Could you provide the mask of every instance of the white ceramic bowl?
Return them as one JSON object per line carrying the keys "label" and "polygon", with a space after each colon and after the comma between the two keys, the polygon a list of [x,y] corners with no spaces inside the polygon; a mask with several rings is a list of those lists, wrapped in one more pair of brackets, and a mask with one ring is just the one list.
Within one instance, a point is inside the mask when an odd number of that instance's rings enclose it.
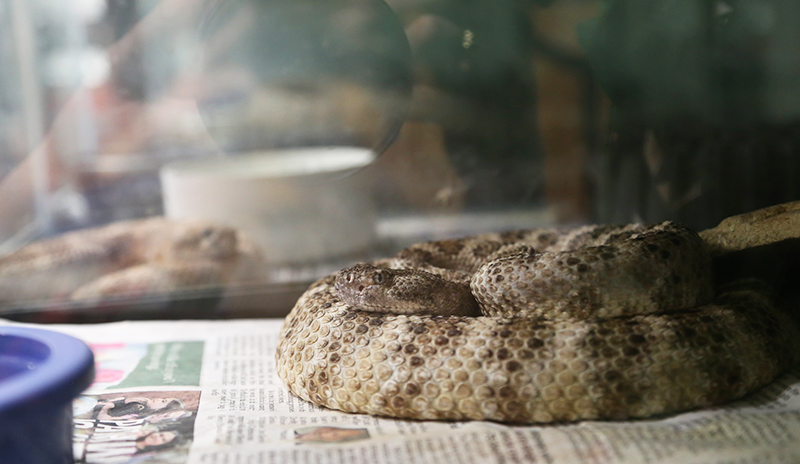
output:
{"label": "white ceramic bowl", "polygon": [[175,162],[161,169],[165,216],[176,219],[189,218],[204,219],[239,228],[248,233],[262,249],[267,260],[274,263],[307,263],[351,255],[368,249],[375,241],[375,210],[371,193],[356,171],[370,163],[375,157],[370,149],[348,147],[317,147],[268,151],[232,157]]}

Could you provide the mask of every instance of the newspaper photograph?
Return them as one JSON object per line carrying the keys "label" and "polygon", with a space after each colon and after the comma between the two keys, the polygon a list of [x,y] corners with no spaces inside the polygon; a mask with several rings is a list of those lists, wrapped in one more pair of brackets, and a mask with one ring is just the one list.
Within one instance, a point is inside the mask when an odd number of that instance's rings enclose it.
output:
{"label": "newspaper photograph", "polygon": [[768,386],[742,400],[724,406],[648,420],[617,422],[592,421],[548,426],[514,426],[488,422],[444,422],[403,420],[344,413],[321,408],[291,395],[276,375],[274,360],[277,338],[282,319],[223,321],[153,321],[84,325],[56,325],[39,327],[64,332],[87,342],[96,356],[96,380],[74,403],[74,454],[77,463],[399,463],[594,463],[696,463],[741,464],[800,462],[800,368],[793,369]]}

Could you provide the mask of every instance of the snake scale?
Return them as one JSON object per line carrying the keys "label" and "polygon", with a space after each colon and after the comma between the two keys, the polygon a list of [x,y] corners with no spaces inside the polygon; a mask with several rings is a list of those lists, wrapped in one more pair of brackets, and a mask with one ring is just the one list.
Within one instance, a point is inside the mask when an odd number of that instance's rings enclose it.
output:
{"label": "snake scale", "polygon": [[569,230],[547,229],[493,234],[416,244],[389,259],[355,266],[318,280],[300,297],[281,329],[276,357],[278,375],[295,395],[324,407],[345,411],[401,418],[447,420],[486,420],[510,423],[553,423],[595,419],[614,420],[651,417],[715,405],[737,399],[764,385],[800,359],[800,332],[793,317],[774,299],[764,282],[747,278],[714,288],[710,244],[692,231],[670,222],[649,226],[587,226]]}

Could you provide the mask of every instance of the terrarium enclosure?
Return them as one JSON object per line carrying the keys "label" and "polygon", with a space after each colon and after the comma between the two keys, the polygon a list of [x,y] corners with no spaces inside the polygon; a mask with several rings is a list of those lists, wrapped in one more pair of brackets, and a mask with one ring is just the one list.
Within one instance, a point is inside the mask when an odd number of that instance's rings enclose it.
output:
{"label": "terrarium enclosure", "polygon": [[713,227],[724,217],[800,197],[797,123],[800,112],[800,5],[788,0],[205,0],[3,0],[0,7],[0,317],[42,321],[90,321],[128,318],[281,316],[311,281],[352,263],[387,256],[414,242],[487,232],[601,222],[625,223],[677,220],[697,230]]}

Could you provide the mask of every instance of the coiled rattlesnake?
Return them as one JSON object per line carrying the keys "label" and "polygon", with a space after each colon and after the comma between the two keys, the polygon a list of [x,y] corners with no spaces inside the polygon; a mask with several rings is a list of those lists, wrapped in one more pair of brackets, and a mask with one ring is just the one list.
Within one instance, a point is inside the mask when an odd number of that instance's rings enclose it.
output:
{"label": "coiled rattlesnake", "polygon": [[[800,357],[800,333],[794,320],[777,305],[761,282],[748,279],[713,290],[709,246],[697,234],[669,222],[654,226],[589,226],[568,231],[538,230],[480,236],[415,245],[391,259],[356,266],[319,280],[307,290],[287,317],[280,334],[276,357],[278,374],[293,393],[316,404],[345,411],[413,419],[486,420],[516,423],[545,423],[576,420],[641,418],[723,403],[742,396],[769,382]],[[478,315],[469,282],[484,315]]]}
{"label": "coiled rattlesnake", "polygon": [[233,228],[198,220],[170,220],[159,216],[146,219],[123,221],[104,226],[70,232],[56,237],[30,243],[5,256],[0,257],[0,305],[9,306],[61,302],[95,303],[106,300],[141,297],[156,294],[194,290],[211,287],[218,288],[244,280],[256,280],[264,266],[263,257],[247,236]]}

